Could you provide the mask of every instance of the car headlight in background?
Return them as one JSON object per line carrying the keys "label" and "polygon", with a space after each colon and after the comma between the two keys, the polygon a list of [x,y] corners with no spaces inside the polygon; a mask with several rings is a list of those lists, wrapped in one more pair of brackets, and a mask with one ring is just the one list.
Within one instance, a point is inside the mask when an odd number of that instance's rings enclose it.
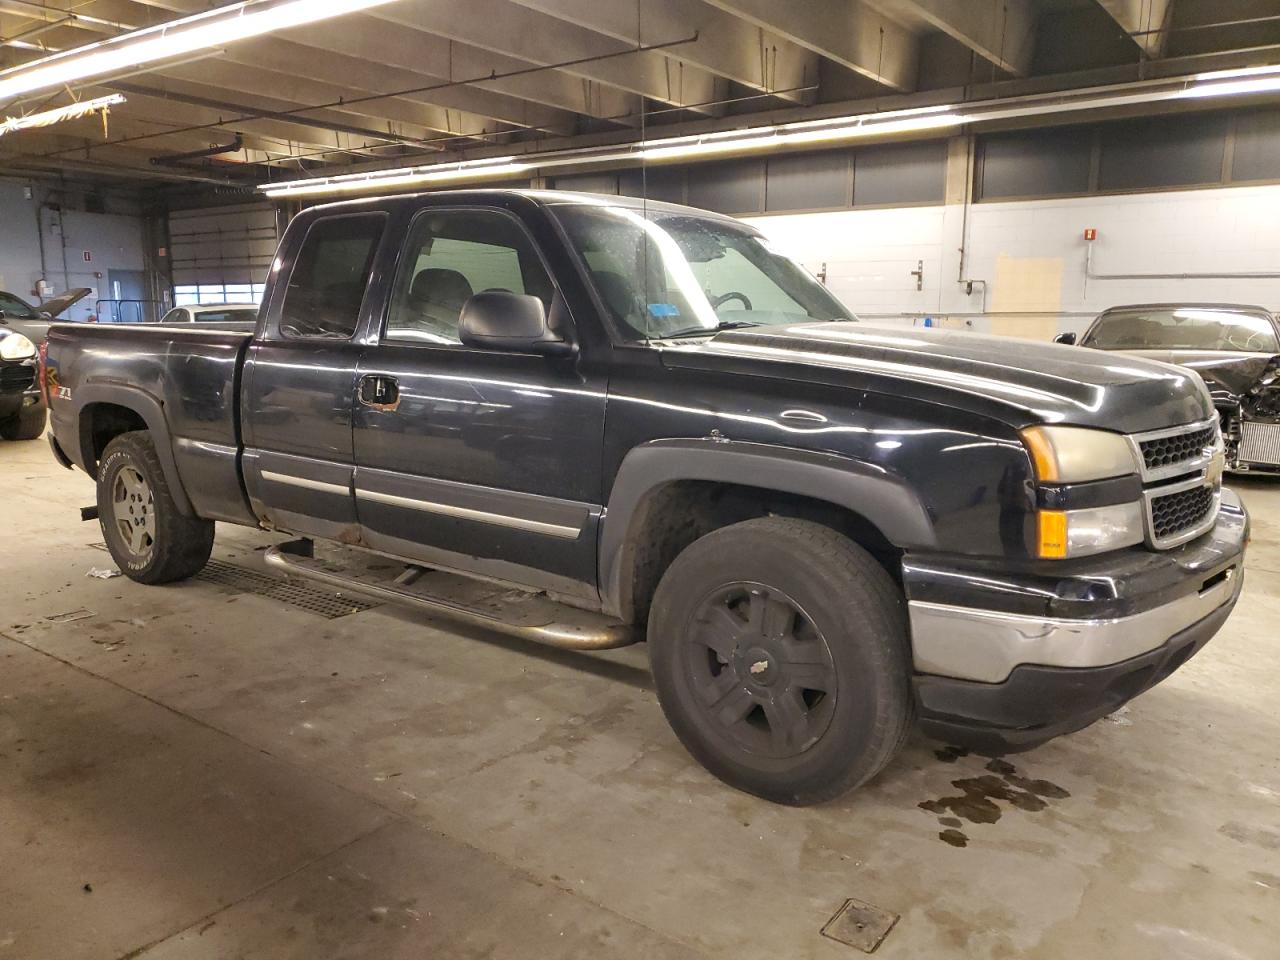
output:
{"label": "car headlight in background", "polygon": [[1030,454],[1039,483],[1078,483],[1136,474],[1139,468],[1132,446],[1127,438],[1119,434],[1094,429],[1064,426],[1034,426],[1021,431],[1021,437]]}
{"label": "car headlight in background", "polygon": [[24,360],[34,358],[37,351],[34,343],[24,335],[16,333],[11,333],[0,338],[0,359],[9,360]]}

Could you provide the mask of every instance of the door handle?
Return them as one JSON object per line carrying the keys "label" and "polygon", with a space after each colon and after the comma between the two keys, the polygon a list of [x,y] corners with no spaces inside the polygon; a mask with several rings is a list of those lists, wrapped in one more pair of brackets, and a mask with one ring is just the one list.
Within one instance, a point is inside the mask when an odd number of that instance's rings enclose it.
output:
{"label": "door handle", "polygon": [[384,375],[365,375],[359,380],[358,398],[361,403],[369,406],[382,407],[395,404],[399,398],[398,382],[395,378]]}

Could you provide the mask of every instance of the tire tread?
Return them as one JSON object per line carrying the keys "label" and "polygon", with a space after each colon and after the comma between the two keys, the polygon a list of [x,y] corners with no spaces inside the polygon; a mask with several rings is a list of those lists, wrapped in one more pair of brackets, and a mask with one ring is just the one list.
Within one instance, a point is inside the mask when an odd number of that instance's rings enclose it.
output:
{"label": "tire tread", "polygon": [[[867,739],[872,748],[815,781],[777,791],[749,783],[731,782],[735,786],[785,804],[806,805],[833,799],[858,787],[881,772],[901,749],[914,726],[914,701],[909,684],[911,668],[905,601],[893,579],[866,550],[835,529],[807,520],[776,515],[744,521],[717,529],[689,546],[664,573],[653,602],[656,610],[694,574],[693,566],[704,551],[723,547],[742,552],[749,543],[796,558],[815,572],[850,622],[864,621],[869,629],[858,632],[865,653],[873,662],[875,671],[888,680],[886,696],[878,700],[873,729]],[[697,758],[723,779],[720,767],[699,744],[690,741],[673,719],[675,732]],[[650,617],[650,650],[657,646],[653,628],[657,617]]]}
{"label": "tire tread", "polygon": [[[211,554],[216,527],[212,521],[183,514],[173,497],[162,465],[149,432],[141,429],[120,434],[107,444],[99,465],[98,495],[99,521],[108,547],[121,570],[133,580],[147,584],[162,584],[189,578],[204,568]],[[108,529],[107,520],[111,507],[109,486],[105,481],[105,469],[113,457],[122,453],[141,467],[152,490],[156,519],[156,534],[153,562],[141,570],[132,570],[115,551],[113,532]]]}

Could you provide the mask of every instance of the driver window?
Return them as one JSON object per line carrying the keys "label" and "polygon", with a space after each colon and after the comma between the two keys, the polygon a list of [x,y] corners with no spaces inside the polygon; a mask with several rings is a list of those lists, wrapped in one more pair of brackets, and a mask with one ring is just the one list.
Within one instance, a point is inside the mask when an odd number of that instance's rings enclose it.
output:
{"label": "driver window", "polygon": [[497,211],[425,211],[417,216],[410,233],[396,280],[384,335],[385,340],[458,345],[461,307],[474,294],[493,290],[538,296],[549,311],[554,288],[530,240],[516,221]]}

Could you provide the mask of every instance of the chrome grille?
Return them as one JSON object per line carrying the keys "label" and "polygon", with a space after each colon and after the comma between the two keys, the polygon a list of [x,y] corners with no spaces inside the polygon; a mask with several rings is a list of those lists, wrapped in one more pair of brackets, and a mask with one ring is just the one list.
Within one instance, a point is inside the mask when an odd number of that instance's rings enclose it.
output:
{"label": "chrome grille", "polygon": [[1176,493],[1153,497],[1151,501],[1151,517],[1153,538],[1158,541],[1166,541],[1183,533],[1201,526],[1214,508],[1216,498],[1214,489],[1207,485],[1200,485]]}
{"label": "chrome grille", "polygon": [[1185,477],[1197,472],[1204,471],[1223,448],[1220,426],[1216,418],[1129,436],[1140,465],[1141,478],[1145,484],[1155,483]]}
{"label": "chrome grille", "polygon": [[1211,529],[1216,521],[1221,497],[1221,460],[1224,449],[1220,426],[1216,418],[1131,436],[1130,440],[1139,459],[1147,528],[1147,544],[1154,549],[1170,549],[1192,540]]}
{"label": "chrome grille", "polygon": [[1247,463],[1274,466],[1280,466],[1280,423],[1260,423],[1244,420],[1240,425],[1240,442],[1238,452],[1239,459]]}
{"label": "chrome grille", "polygon": [[1139,445],[1145,468],[1151,470],[1172,467],[1201,458],[1204,449],[1213,445],[1217,435],[1217,425],[1210,425],[1190,432],[1173,434],[1142,441]]}

